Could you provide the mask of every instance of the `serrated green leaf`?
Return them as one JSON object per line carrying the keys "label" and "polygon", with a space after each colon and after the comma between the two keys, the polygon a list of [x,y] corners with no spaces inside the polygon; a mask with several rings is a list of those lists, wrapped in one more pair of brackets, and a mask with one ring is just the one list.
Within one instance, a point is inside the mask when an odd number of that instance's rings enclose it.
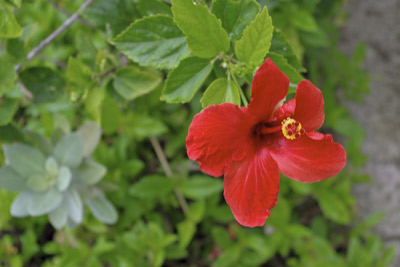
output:
{"label": "serrated green leaf", "polygon": [[26,182],[27,182],[26,178],[22,177],[15,172],[10,166],[3,166],[0,170],[0,187],[11,191],[23,191],[28,189]]}
{"label": "serrated green leaf", "polygon": [[305,70],[302,66],[300,62],[292,48],[284,34],[278,29],[275,29],[273,35],[271,42],[270,52],[272,52],[283,55],[288,61],[288,63],[294,67],[299,72],[304,72]]}
{"label": "serrated green leaf", "polygon": [[1,56],[0,59],[0,75],[1,79],[0,86],[0,97],[4,95],[5,93],[9,92],[14,88],[15,82],[14,83],[15,76],[14,67],[9,57],[5,56]]}
{"label": "serrated green leaf", "polygon": [[213,81],[206,90],[202,97],[200,101],[202,103],[202,107],[204,108],[210,105],[216,104],[227,103],[233,103],[239,106],[240,104],[240,96],[239,89],[234,83],[229,80],[225,78],[220,78]]}
{"label": "serrated green leaf", "polygon": [[251,23],[244,31],[241,39],[235,43],[235,53],[237,57],[240,61],[245,63],[248,67],[252,69],[260,65],[264,59],[270,48],[273,30],[272,20],[268,13],[268,9],[265,7],[256,17]]}
{"label": "serrated green leaf", "polygon": [[[8,124],[12,119],[14,115],[17,110],[18,106],[18,100],[14,99],[7,98],[3,98],[0,104],[0,126],[2,126]],[[1,61],[0,63],[1,65]],[[0,76],[1,78],[1,74]]]}
{"label": "serrated green leaf", "polygon": [[45,192],[36,192],[32,194],[30,201],[28,204],[27,209],[29,213],[29,215],[34,216],[38,216],[46,214],[50,212],[60,205],[62,201],[63,197],[62,193],[61,193],[56,190],[52,188]]}
{"label": "serrated green leaf", "polygon": [[7,164],[16,172],[20,175],[25,178],[29,177],[34,174],[43,174],[45,171],[45,158],[43,154],[38,150],[29,146],[21,144],[15,144],[7,146],[3,146],[3,149]]}
{"label": "serrated green leaf", "polygon": [[45,102],[54,101],[61,97],[64,93],[65,82],[63,78],[56,72],[46,67],[32,67],[22,71],[19,75],[20,80],[24,85],[33,95],[35,102],[40,103]]}
{"label": "serrated green leaf", "polygon": [[83,16],[85,17],[94,24],[99,27],[109,31],[111,36],[114,36],[122,31],[136,19],[139,15],[134,2],[130,0],[97,0],[91,5],[83,12]]}
{"label": "serrated green leaf", "polygon": [[69,167],[74,168],[78,167],[82,161],[83,155],[83,143],[81,138],[78,133],[73,133],[63,137],[57,144],[54,149],[54,155],[60,165],[65,165]]}
{"label": "serrated green leaf", "polygon": [[187,38],[187,43],[194,55],[203,58],[212,58],[219,54],[228,50],[230,45],[228,34],[221,25],[221,21],[213,14],[211,14],[206,6],[197,3],[196,6],[192,0],[172,0],[172,11],[174,15],[174,18],[180,28],[185,34]]}
{"label": "serrated green leaf", "polygon": [[81,166],[74,172],[74,177],[76,178],[77,182],[87,185],[93,185],[100,181],[102,179],[106,172],[106,168],[102,165],[92,160],[88,159],[83,162]]}
{"label": "serrated green leaf", "polygon": [[[282,55],[272,52],[271,51],[268,55],[271,59],[284,74],[289,78],[290,82],[296,84],[300,83],[303,79],[303,77],[297,71],[294,67],[290,65],[286,59]],[[296,90],[290,91],[290,89],[288,93],[294,93],[295,91]]]}
{"label": "serrated green leaf", "polygon": [[232,1],[234,0],[215,0],[212,5],[212,11],[221,21],[224,28],[228,33],[232,41],[236,41],[241,35],[243,31],[246,27],[256,16],[260,10],[260,6],[256,1],[252,0]]}
{"label": "serrated green leaf", "polygon": [[160,14],[172,16],[172,13],[170,7],[166,2],[158,0],[139,0],[141,1],[137,2],[136,7],[143,17],[148,16],[158,15]]}
{"label": "serrated green leaf", "polygon": [[107,224],[113,224],[117,222],[118,216],[117,212],[115,208],[110,201],[105,198],[102,194],[97,194],[96,196],[89,198],[87,198],[85,202],[95,217],[100,221]]}
{"label": "serrated green leaf", "polygon": [[129,192],[133,195],[138,197],[145,198],[151,198],[162,197],[172,192],[173,188],[173,184],[172,180],[171,180],[166,177],[157,175],[151,175],[142,178],[130,188]]}
{"label": "serrated green leaf", "polygon": [[156,72],[149,69],[141,69],[137,67],[129,66],[120,69],[116,72],[113,81],[113,85],[116,91],[123,97],[127,100],[132,100],[140,96],[148,93],[156,88],[160,84],[161,80],[160,73]]}
{"label": "serrated green leaf", "polygon": [[0,2],[0,37],[12,38],[16,38],[22,34],[22,30],[20,26],[16,20],[12,12],[10,7],[7,4]]}
{"label": "serrated green leaf", "polygon": [[205,176],[194,176],[184,181],[179,187],[184,195],[189,198],[194,199],[203,199],[215,194],[222,192],[223,185],[221,180]]}
{"label": "serrated green leaf", "polygon": [[175,68],[182,59],[190,55],[190,51],[186,44],[185,36],[177,26],[171,17],[160,15],[148,17],[136,21],[132,24],[123,32],[115,38],[112,42],[117,48],[119,50],[125,54],[132,60],[143,66],[149,66],[162,69],[166,68],[167,69]]}
{"label": "serrated green leaf", "polygon": [[204,82],[207,77],[212,70],[212,66],[209,60],[194,57],[190,57],[181,61],[178,67],[169,73],[168,77],[165,84],[161,97],[161,99],[169,103],[188,102],[192,99],[194,95]]}

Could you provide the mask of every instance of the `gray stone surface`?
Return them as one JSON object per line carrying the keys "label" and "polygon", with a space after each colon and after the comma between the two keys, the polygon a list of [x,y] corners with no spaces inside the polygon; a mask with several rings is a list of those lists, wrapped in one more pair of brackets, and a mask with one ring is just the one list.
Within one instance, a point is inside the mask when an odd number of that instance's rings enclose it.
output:
{"label": "gray stone surface", "polygon": [[361,40],[367,47],[367,55],[364,67],[372,73],[371,94],[365,97],[365,103],[359,104],[343,101],[355,118],[359,120],[366,130],[366,137],[363,150],[370,160],[363,169],[374,178],[374,183],[361,185],[355,188],[354,192],[356,196],[360,217],[364,218],[373,213],[381,211],[386,212],[386,217],[376,229],[377,233],[385,239],[387,245],[395,245],[397,249],[396,256],[393,266],[400,266],[400,0],[353,0],[345,7],[349,13],[349,19],[342,31],[341,50],[350,53]]}

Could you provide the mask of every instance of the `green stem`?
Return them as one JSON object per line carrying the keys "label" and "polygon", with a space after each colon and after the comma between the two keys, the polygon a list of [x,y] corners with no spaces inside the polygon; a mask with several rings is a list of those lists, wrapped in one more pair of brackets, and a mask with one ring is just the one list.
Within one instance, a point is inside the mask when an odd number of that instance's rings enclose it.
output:
{"label": "green stem", "polygon": [[231,76],[232,76],[234,82],[239,89],[240,96],[242,101],[245,107],[246,106],[248,105],[248,101],[242,89],[235,76],[235,75],[232,74]]}

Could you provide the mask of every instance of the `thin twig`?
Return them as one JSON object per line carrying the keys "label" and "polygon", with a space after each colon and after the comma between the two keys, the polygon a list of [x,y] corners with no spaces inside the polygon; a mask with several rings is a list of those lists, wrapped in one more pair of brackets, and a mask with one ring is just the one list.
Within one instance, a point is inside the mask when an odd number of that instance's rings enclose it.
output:
{"label": "thin twig", "polygon": [[[89,6],[94,0],[87,0],[87,1],[83,3],[81,7],[73,14],[58,28],[45,39],[37,46],[29,52],[26,58],[26,62],[30,61],[41,51],[49,44],[58,36],[64,31],[75,21],[79,18],[79,14]],[[18,72],[21,68],[21,64],[19,64],[15,66],[15,71]]]}
{"label": "thin twig", "polygon": [[[81,23],[81,24],[86,26],[94,30],[96,30],[96,26],[91,23],[85,19],[83,18],[79,15],[77,19],[77,22]],[[71,13],[66,10],[62,8],[54,1],[49,1],[53,6],[56,9],[61,13],[68,17],[72,16],[71,15]]]}
{"label": "thin twig", "polygon": [[[167,177],[172,178],[173,174],[168,162],[159,142],[158,141],[156,137],[152,136],[149,137],[150,141],[156,154],[159,161]],[[180,206],[184,213],[187,213],[189,209],[186,201],[182,193],[179,189],[175,188],[174,191],[180,205]]]}

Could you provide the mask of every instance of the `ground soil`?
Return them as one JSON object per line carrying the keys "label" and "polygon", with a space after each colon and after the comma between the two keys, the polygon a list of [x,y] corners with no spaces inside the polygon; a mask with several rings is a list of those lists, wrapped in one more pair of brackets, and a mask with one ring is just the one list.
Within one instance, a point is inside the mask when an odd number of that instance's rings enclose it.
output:
{"label": "ground soil", "polygon": [[348,21],[342,31],[341,49],[349,55],[359,42],[364,42],[368,48],[364,67],[371,72],[371,94],[365,97],[364,103],[356,103],[344,100],[341,101],[348,107],[355,118],[360,121],[366,131],[366,137],[363,150],[369,158],[369,162],[365,165],[364,170],[373,177],[374,182],[370,184],[365,184],[358,186],[354,189],[360,218],[364,218],[371,214],[382,211],[386,212],[386,217],[375,230],[385,241],[386,245],[394,245],[398,248],[393,266],[400,266],[400,0],[351,0],[346,6],[349,16]]}

